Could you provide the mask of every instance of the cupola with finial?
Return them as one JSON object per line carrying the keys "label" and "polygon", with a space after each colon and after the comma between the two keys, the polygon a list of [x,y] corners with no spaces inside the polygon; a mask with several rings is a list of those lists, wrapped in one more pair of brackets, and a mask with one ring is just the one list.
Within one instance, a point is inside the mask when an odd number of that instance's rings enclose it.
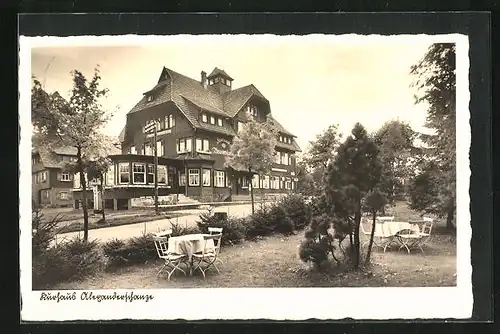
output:
{"label": "cupola with finial", "polygon": [[206,78],[207,82],[208,80],[208,85],[213,87],[221,94],[231,91],[232,82],[233,80],[225,71],[220,69],[216,67]]}

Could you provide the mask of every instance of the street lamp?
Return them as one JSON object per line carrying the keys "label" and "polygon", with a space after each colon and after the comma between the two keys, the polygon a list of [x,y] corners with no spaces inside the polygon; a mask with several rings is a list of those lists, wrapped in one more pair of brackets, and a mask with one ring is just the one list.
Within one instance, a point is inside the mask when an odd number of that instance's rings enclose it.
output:
{"label": "street lamp", "polygon": [[149,134],[153,133],[153,143],[151,144],[154,148],[154,198],[155,214],[157,215],[159,214],[158,201],[158,163],[157,140],[157,128],[159,124],[159,122],[157,121],[153,121],[146,125],[145,130],[145,134]]}

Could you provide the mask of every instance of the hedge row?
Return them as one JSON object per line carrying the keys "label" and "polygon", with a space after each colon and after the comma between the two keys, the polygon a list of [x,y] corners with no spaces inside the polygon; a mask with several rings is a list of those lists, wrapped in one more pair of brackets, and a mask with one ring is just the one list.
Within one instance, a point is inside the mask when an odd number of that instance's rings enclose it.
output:
{"label": "hedge row", "polygon": [[[101,244],[95,241],[86,242],[78,238],[48,249],[39,251],[37,255],[33,257],[33,289],[41,289],[65,281],[80,280],[104,270],[114,270],[122,267],[157,261],[157,256],[152,233],[126,240],[114,239]],[[200,215],[200,219],[197,223],[197,227],[182,227],[176,224],[172,225],[172,236],[196,233],[208,233],[208,227],[223,227],[222,246],[236,244],[244,240],[252,240],[260,236],[267,236],[275,233],[290,234],[302,229],[309,224],[310,216],[310,210],[304,199],[299,195],[292,194],[267,207],[260,208],[255,213],[246,218],[231,217],[222,218],[209,212]]]}

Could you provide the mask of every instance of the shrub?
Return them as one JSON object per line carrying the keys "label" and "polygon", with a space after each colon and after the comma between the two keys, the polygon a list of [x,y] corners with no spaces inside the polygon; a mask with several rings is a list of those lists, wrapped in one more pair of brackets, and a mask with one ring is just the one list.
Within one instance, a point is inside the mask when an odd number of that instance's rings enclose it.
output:
{"label": "shrub", "polygon": [[246,226],[246,221],[244,218],[232,217],[231,216],[227,217],[219,216],[214,214],[210,211],[200,214],[200,219],[197,223],[199,231],[202,233],[208,233],[208,227],[218,227],[223,228],[223,232],[221,242],[222,246],[230,245],[239,243],[245,239],[247,229]]}
{"label": "shrub", "polygon": [[276,204],[276,206],[281,207],[285,211],[293,225],[293,230],[302,230],[309,224],[311,216],[311,211],[310,207],[307,203],[305,198],[301,195],[297,194],[289,194],[279,200]]}
{"label": "shrub", "polygon": [[272,206],[269,211],[268,217],[270,225],[271,225],[274,232],[281,233],[287,235],[291,235],[294,231],[294,226],[290,218],[284,208],[278,204]]}
{"label": "shrub", "polygon": [[127,259],[126,264],[129,265],[138,264],[142,264],[146,263],[150,261],[155,261],[157,257],[156,249],[154,245],[154,238],[153,234],[143,234],[142,236],[136,237],[131,238],[127,240],[125,247],[124,256]]}
{"label": "shrub", "polygon": [[60,229],[59,224],[61,217],[58,213],[52,220],[46,221],[41,211],[41,207],[33,205],[32,210],[32,254],[33,258],[36,257],[40,254],[49,249],[56,236]]}
{"label": "shrub", "polygon": [[272,234],[274,230],[270,216],[269,210],[264,209],[266,208],[262,208],[255,211],[255,213],[248,217],[247,222],[246,235],[246,239],[251,240],[255,239],[258,236],[266,236]]}
{"label": "shrub", "polygon": [[181,226],[180,224],[172,223],[171,226],[172,232],[171,236],[176,237],[174,236],[179,236],[189,234],[195,234],[200,233],[198,227],[194,226]]}
{"label": "shrub", "polygon": [[107,259],[107,268],[114,268],[126,265],[128,261],[128,250],[126,246],[126,242],[122,240],[118,239],[112,239],[102,245],[103,252]]}
{"label": "shrub", "polygon": [[52,247],[44,251],[33,258],[33,272],[32,281],[33,289],[42,289],[64,281],[82,280],[97,273],[103,268],[104,264],[99,249],[99,245],[97,241],[86,241],[78,237],[56,247]]}
{"label": "shrub", "polygon": [[316,268],[320,268],[323,262],[328,261],[328,256],[329,250],[325,242],[319,242],[313,239],[306,239],[300,244],[299,251],[299,256],[302,261],[308,263],[313,263]]}

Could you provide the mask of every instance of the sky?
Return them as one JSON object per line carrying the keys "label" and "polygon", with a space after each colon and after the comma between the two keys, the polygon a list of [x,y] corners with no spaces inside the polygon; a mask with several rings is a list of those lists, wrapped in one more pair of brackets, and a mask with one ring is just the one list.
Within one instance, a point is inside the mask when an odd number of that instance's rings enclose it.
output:
{"label": "sky", "polygon": [[58,91],[67,98],[71,89],[71,70],[77,69],[90,78],[95,67],[99,65],[103,86],[111,91],[102,106],[115,115],[103,131],[108,135],[117,136],[125,124],[126,114],[157,81],[164,66],[199,81],[201,70],[209,73],[216,67],[223,69],[233,78],[233,89],[253,83],[270,102],[272,114],[285,128],[297,136],[297,141],[303,150],[307,149],[309,142],[330,125],[337,124],[341,132],[348,134],[356,122],[363,124],[370,132],[375,131],[386,121],[397,119],[408,122],[416,131],[423,131],[426,114],[425,106],[414,104],[415,89],[410,87],[413,77],[409,74],[410,66],[418,62],[424,55],[431,42],[421,41],[412,41],[411,37],[397,42],[383,43],[367,40],[362,43],[349,43],[315,40],[304,37],[293,40],[276,38],[266,41],[242,37],[238,39],[213,38],[184,41],[180,39],[145,45],[134,44],[122,45],[93,45],[88,43],[83,46],[66,45],[35,47],[31,53],[31,74],[35,76],[44,84],[47,91]]}

